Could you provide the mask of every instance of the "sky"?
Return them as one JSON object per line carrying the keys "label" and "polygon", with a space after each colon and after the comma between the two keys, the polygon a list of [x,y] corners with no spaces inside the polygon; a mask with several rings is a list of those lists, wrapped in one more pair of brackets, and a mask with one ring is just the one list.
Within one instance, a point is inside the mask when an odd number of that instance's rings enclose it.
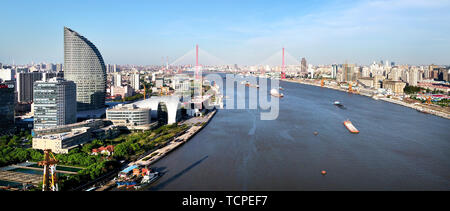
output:
{"label": "sky", "polygon": [[26,64],[42,62],[62,63],[64,59],[63,27],[67,26],[87,38],[95,44],[108,64],[160,65],[163,57],[168,58],[170,63],[195,48],[196,43],[204,51],[229,64],[251,65],[260,64],[278,52],[284,47],[289,55],[299,60],[304,56],[310,64],[350,63],[369,64],[374,61],[387,60],[402,64],[431,64],[450,65],[450,0],[291,0],[163,0],[129,1],[107,0],[75,0],[71,1],[51,0],[1,0],[0,37],[0,64]]}

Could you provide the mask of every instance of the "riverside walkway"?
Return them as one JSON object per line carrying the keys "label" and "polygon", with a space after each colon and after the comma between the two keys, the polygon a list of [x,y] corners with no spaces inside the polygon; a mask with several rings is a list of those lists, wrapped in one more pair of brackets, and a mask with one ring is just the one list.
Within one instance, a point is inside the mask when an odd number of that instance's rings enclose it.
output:
{"label": "riverside walkway", "polygon": [[[197,133],[202,129],[203,129],[216,113],[218,111],[216,109],[203,117],[195,117],[195,123],[184,133],[178,137],[174,137],[172,141],[171,141],[165,146],[161,148],[154,151],[148,155],[134,162],[129,163],[127,166],[138,165],[143,165],[147,166],[153,164],[178,147],[185,143],[190,139]],[[95,190],[96,191],[103,191],[107,190],[111,188],[116,184],[114,180],[109,180],[106,184]],[[183,123],[188,124],[194,123],[191,121]]]}

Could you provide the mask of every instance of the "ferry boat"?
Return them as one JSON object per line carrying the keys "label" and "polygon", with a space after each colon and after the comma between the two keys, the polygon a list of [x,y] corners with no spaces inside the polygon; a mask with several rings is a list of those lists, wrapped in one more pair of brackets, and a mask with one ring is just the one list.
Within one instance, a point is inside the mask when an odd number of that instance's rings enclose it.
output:
{"label": "ferry boat", "polygon": [[276,89],[272,89],[270,92],[270,93],[272,96],[281,98],[285,96],[283,94],[278,92]]}
{"label": "ferry boat", "polygon": [[160,176],[159,172],[155,172],[151,173],[147,174],[149,175],[145,175],[141,181],[141,184],[149,184],[157,180]]}
{"label": "ferry boat", "polygon": [[357,134],[359,133],[359,129],[358,131],[354,125],[353,125],[351,121],[347,120],[343,122],[344,126],[352,133]]}

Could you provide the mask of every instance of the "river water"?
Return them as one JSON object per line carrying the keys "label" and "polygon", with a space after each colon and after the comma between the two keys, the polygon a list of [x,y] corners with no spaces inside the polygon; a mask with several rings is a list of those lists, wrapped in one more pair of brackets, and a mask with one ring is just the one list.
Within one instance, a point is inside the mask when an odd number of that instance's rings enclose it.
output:
{"label": "river water", "polygon": [[[367,97],[319,87],[286,82],[280,82],[285,96],[280,102],[280,110],[279,117],[273,121],[260,120],[260,110],[243,109],[239,110],[221,109],[206,127],[188,142],[153,165],[159,171],[164,172],[163,176],[151,186],[148,190],[178,190],[187,191],[202,190],[207,191],[226,190],[230,191],[279,190],[450,190],[450,120],[418,112],[412,109],[382,101],[376,101]],[[341,122],[350,119],[359,130],[360,134],[350,134]],[[338,99],[347,109],[341,109],[331,104]],[[322,169],[328,172],[324,177],[321,173]]]}

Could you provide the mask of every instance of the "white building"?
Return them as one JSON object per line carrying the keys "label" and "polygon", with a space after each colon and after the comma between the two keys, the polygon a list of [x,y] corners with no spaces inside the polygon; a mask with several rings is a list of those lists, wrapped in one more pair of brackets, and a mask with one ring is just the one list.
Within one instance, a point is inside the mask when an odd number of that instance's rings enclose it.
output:
{"label": "white building", "polygon": [[132,74],[130,78],[131,86],[135,91],[138,91],[140,88],[140,77],[139,73],[134,73],[136,74]]}
{"label": "white building", "polygon": [[139,108],[146,108],[151,109],[151,115],[152,119],[157,119],[157,120],[166,124],[172,124],[178,122],[181,118],[181,104],[179,100],[179,97],[175,96],[160,96],[158,97],[153,97],[133,103],[135,105]]}
{"label": "white building", "polygon": [[16,71],[13,69],[9,69],[10,68],[6,69],[0,69],[0,77],[1,81],[3,81],[14,80],[15,78]]}
{"label": "white building", "polygon": [[139,108],[135,105],[134,104],[130,104],[124,105],[120,104],[120,105],[114,107],[106,110],[106,119],[109,120],[114,123],[114,125],[132,126],[136,126],[150,124],[151,120],[150,112],[151,108]]}
{"label": "white building", "polygon": [[118,73],[114,75],[114,86],[119,86],[119,88],[122,84],[122,75]]}
{"label": "white building", "polygon": [[409,82],[408,80],[409,86],[417,86],[418,78],[419,72],[418,74],[418,70],[417,68],[413,68],[410,70],[409,77]]}
{"label": "white building", "polygon": [[52,78],[46,81],[35,81],[33,90],[34,114],[34,129],[40,129],[59,126],[74,123],[76,122],[77,103],[76,102],[76,86],[74,82],[59,78]]}

